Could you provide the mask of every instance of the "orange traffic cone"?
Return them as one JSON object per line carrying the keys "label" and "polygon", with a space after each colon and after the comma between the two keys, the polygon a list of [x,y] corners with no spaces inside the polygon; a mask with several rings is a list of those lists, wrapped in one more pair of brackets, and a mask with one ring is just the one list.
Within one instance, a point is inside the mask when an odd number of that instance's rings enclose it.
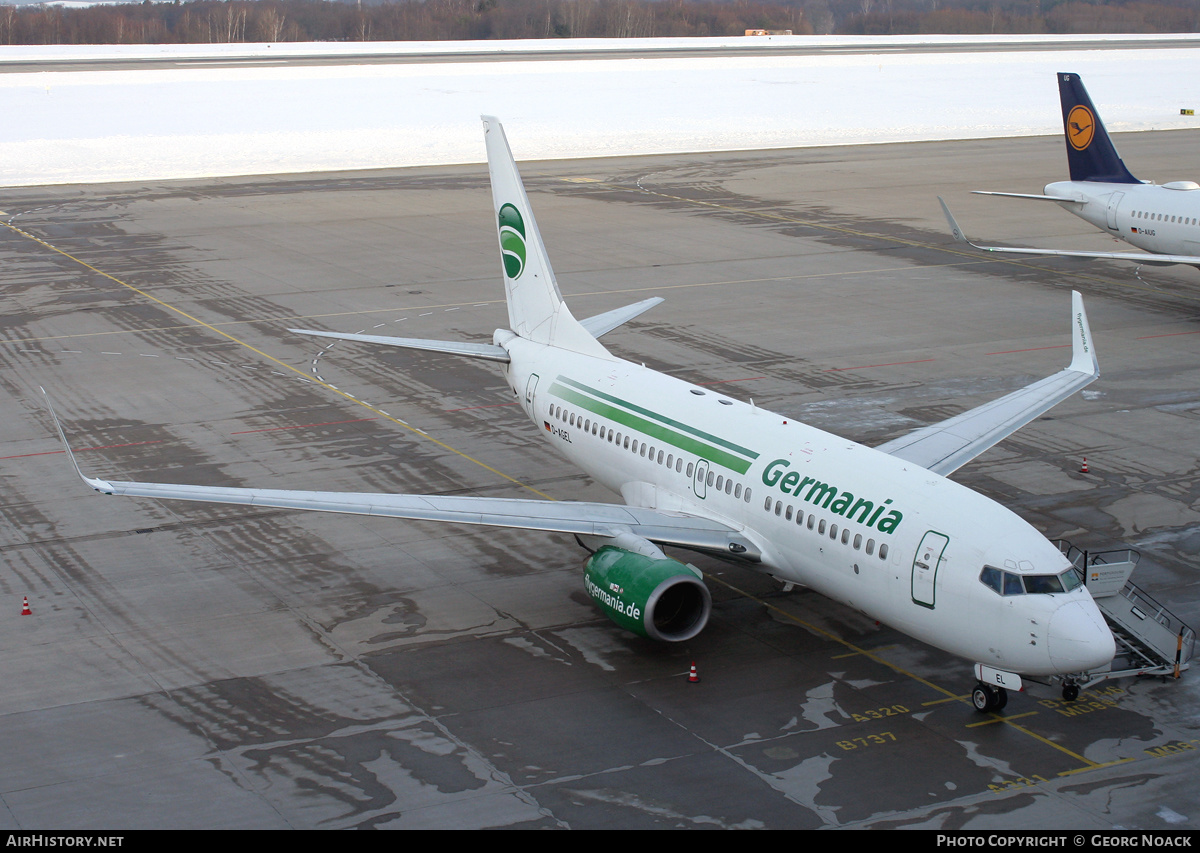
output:
{"label": "orange traffic cone", "polygon": [[690,671],[688,679],[688,683],[699,683],[700,680],[697,671],[696,665],[694,661],[691,664]]}
{"label": "orange traffic cone", "polygon": [[21,615],[32,615],[27,596],[23,597],[23,607]]}
{"label": "orange traffic cone", "polygon": [[1086,458],[1084,456],[1081,468],[1081,473],[1089,473],[1089,470]]}

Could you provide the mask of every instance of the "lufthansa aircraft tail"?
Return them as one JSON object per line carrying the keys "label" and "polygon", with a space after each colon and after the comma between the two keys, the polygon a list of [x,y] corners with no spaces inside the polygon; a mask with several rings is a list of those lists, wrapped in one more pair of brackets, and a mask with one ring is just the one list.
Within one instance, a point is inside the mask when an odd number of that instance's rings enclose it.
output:
{"label": "lufthansa aircraft tail", "polygon": [[1072,73],[1058,73],[1058,78],[1070,176],[1071,181],[1082,181],[1112,183],[1142,183],[1129,172],[1119,156],[1079,76]]}
{"label": "lufthansa aircraft tail", "polygon": [[483,116],[483,122],[502,265],[511,330],[519,336],[528,340],[590,355],[607,356],[607,351],[585,327],[571,315],[558,288],[531,206],[500,122],[495,117]]}

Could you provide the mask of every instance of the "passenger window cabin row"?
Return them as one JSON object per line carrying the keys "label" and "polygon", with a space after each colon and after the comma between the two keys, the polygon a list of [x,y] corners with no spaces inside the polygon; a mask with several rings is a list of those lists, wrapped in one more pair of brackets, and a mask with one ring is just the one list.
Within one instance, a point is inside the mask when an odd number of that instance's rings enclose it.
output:
{"label": "passenger window cabin row", "polygon": [[1200,220],[1194,217],[1187,217],[1142,211],[1133,211],[1131,215],[1133,219],[1145,219],[1153,221],[1176,223],[1187,225],[1195,225],[1200,224]]}
{"label": "passenger window cabin row", "polygon": [[[649,458],[657,463],[684,475],[690,480],[695,472],[695,463],[653,445],[557,405],[552,405],[550,411],[551,417],[644,458]],[[815,531],[817,535],[825,535],[827,531],[830,539],[864,552],[868,555],[878,554],[879,559],[886,560],[888,552],[888,543],[879,543],[877,551],[875,540],[853,532],[846,526],[820,519],[813,513],[808,513],[806,529]],[[752,489],[710,468],[705,479],[706,486],[747,502],[751,501]],[[795,523],[799,526],[805,526],[805,513],[790,504],[785,507],[783,503],[768,496],[765,500],[764,509]]]}
{"label": "passenger window cabin row", "polygon": [[[773,509],[775,515],[790,521],[794,519],[797,526],[806,526],[808,530],[815,530],[817,535],[825,535],[828,529],[828,535],[831,540],[840,541],[842,545],[848,545],[855,550],[863,550],[868,555],[873,555],[876,551],[876,544],[873,538],[864,539],[862,534],[852,532],[847,525],[840,525],[840,538],[839,536],[839,523],[830,523],[811,512],[807,514],[807,523],[804,512],[790,504],[785,507],[782,501],[776,500],[768,496],[764,504],[764,510],[769,512]],[[887,543],[878,543],[878,557],[882,560],[886,560],[889,549]]]}
{"label": "passenger window cabin row", "polygon": [[[617,446],[644,458],[649,458],[658,464],[682,474],[690,480],[695,472],[695,463],[678,456],[674,452],[659,448],[641,439],[619,431],[554,404],[549,411],[552,417]],[[717,473],[710,468],[705,479],[706,486],[748,503],[751,499],[752,490],[729,477]]]}

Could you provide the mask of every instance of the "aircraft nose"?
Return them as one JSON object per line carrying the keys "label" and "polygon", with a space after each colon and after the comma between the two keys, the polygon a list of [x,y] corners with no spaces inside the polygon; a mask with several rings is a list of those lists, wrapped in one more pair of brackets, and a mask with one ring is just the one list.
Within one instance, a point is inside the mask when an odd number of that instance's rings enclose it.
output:
{"label": "aircraft nose", "polygon": [[1048,630],[1048,648],[1051,661],[1060,673],[1087,671],[1100,668],[1110,664],[1115,654],[1115,641],[1096,605],[1090,600],[1068,602],[1057,608],[1051,618]]}

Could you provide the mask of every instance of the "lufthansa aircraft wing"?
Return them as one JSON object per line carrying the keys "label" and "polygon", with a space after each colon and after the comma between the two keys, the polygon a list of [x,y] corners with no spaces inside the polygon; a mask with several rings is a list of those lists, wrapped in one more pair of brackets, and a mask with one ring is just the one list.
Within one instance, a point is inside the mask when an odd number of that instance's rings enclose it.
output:
{"label": "lufthansa aircraft wing", "polygon": [[1072,291],[1072,325],[1073,357],[1070,365],[1060,372],[1012,393],[937,424],[926,427],[881,445],[877,449],[945,476],[959,468],[1099,377],[1098,365],[1091,340],[1091,335],[1081,295]]}
{"label": "lufthansa aircraft wing", "polygon": [[257,489],[114,481],[88,477],[82,472],[47,395],[47,405],[61,439],[81,480],[101,494],[328,512],[525,529],[613,538],[631,532],[651,542],[757,561],[760,557],[759,548],[729,525],[700,516],[616,504],[479,497]]}
{"label": "lufthansa aircraft wing", "polygon": [[[987,246],[977,244],[967,238],[940,195],[938,199],[955,240],[979,250],[988,252],[1030,255],[1055,256],[1131,261],[1149,265],[1163,265],[1186,264],[1200,267],[1200,256],[1157,254],[1142,252],[1092,252],[1072,250]],[[1051,198],[1036,196],[1019,196],[1027,198]],[[1053,199],[1070,203],[1071,199]],[[990,193],[994,195],[1015,195],[1013,194]]]}

